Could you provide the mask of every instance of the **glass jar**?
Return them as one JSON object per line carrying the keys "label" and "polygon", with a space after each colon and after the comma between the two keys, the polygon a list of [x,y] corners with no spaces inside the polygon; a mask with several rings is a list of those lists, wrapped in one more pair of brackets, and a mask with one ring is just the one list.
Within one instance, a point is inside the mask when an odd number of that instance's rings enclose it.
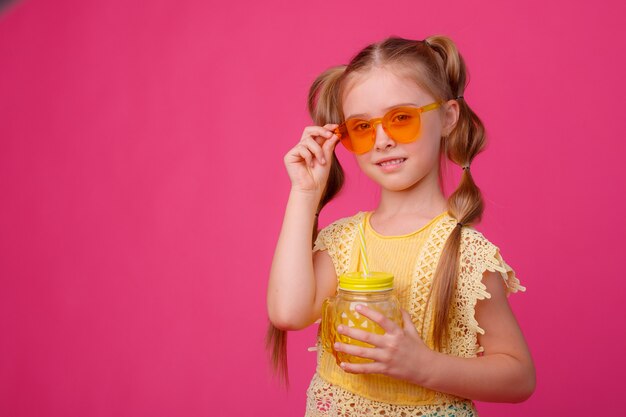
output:
{"label": "glass jar", "polygon": [[398,300],[393,292],[393,275],[385,272],[370,272],[367,276],[362,272],[352,272],[340,275],[338,289],[336,295],[325,300],[322,306],[322,317],[320,329],[321,342],[324,349],[335,357],[337,364],[342,362],[357,363],[367,363],[373,361],[370,359],[353,356],[343,352],[339,352],[334,349],[334,342],[340,342],[357,346],[372,347],[372,345],[351,338],[336,331],[338,325],[359,329],[382,335],[386,332],[381,326],[372,320],[356,311],[356,306],[361,304],[381,313],[402,327],[403,321]]}

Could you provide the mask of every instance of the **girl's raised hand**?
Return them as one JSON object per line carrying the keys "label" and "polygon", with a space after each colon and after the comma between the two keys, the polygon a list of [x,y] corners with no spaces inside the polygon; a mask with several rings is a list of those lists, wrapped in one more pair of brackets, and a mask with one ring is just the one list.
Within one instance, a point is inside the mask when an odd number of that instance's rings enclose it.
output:
{"label": "girl's raised hand", "polygon": [[341,366],[344,371],[352,373],[373,373],[382,374],[416,383],[425,379],[428,375],[430,363],[435,352],[426,345],[419,335],[408,313],[402,309],[403,323],[402,328],[379,312],[359,304],[356,308],[358,312],[378,323],[385,331],[384,336],[358,329],[339,326],[338,332],[354,339],[373,345],[373,348],[357,346],[336,342],[335,349],[357,357],[372,359],[371,363],[356,364],[343,362]]}
{"label": "girl's raised hand", "polygon": [[320,198],[328,179],[334,148],[338,141],[338,137],[331,131],[339,125],[335,124],[327,124],[323,126],[307,126],[304,130],[300,142],[285,154],[284,160],[292,185],[292,190],[304,191],[318,194]]}

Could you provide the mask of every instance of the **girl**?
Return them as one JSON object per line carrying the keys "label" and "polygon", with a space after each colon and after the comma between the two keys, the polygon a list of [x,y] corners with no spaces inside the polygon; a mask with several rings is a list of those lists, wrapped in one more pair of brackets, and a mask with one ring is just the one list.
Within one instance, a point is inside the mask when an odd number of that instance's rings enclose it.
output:
{"label": "girl", "polygon": [[[317,344],[317,368],[307,392],[306,416],[477,416],[474,400],[498,402],[520,402],[528,399],[535,389],[535,369],[525,340],[507,301],[510,293],[525,290],[496,247],[472,226],[481,220],[484,206],[480,191],[471,177],[470,164],[485,146],[484,125],[463,98],[467,73],[463,59],[450,37],[434,36],[422,41],[391,37],[362,49],[348,65],[336,66],[322,73],[311,86],[308,103],[310,115],[317,125],[305,127],[300,142],[285,155],[284,160],[292,186],[271,269],[267,297],[270,325],[267,342],[272,349],[274,367],[286,377],[286,331],[302,329],[320,319],[323,300],[336,294],[338,275],[361,269],[357,233],[359,223],[364,226],[370,270],[394,273],[394,286],[403,310],[404,326],[399,326],[376,311],[363,307],[360,312],[379,324],[387,333],[380,335],[340,326],[336,332],[370,344],[372,348],[336,343],[335,350],[373,360],[366,364],[336,363],[334,357]],[[340,142],[353,153],[361,170],[380,186],[380,200],[376,209],[336,220],[317,233],[318,212],[338,193],[343,183],[343,172],[333,148]],[[460,184],[450,197],[444,198],[440,165],[447,158],[464,168]],[[313,231],[313,249],[308,237]]]}

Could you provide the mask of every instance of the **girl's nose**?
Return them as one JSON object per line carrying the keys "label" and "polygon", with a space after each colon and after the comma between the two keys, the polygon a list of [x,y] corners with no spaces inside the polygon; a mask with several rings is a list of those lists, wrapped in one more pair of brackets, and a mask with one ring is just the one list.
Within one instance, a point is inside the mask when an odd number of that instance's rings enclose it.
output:
{"label": "girl's nose", "polygon": [[387,135],[383,127],[382,123],[378,123],[375,127],[375,142],[374,146],[377,150],[381,150],[391,146],[395,145],[395,141]]}

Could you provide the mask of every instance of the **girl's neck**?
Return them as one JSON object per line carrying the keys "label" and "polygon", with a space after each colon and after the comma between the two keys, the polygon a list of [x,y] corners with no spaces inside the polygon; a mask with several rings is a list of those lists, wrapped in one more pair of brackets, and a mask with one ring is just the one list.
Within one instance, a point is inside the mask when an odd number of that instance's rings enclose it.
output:
{"label": "girl's neck", "polygon": [[447,210],[447,201],[439,185],[437,172],[435,170],[427,176],[423,178],[411,188],[401,191],[397,191],[381,188],[381,197],[378,206],[375,211],[378,217],[387,218],[399,216],[415,216],[427,218],[432,218]]}

